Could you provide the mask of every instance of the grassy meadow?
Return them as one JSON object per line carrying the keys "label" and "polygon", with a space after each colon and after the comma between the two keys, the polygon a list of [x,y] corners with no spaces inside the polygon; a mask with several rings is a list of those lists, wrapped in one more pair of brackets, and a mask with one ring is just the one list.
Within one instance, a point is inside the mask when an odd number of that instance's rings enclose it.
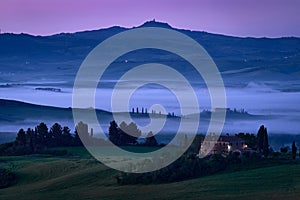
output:
{"label": "grassy meadow", "polygon": [[23,199],[21,200],[41,199],[45,200],[50,199],[102,199],[100,200],[110,199],[199,199],[298,199],[300,195],[300,164],[285,164],[242,171],[232,172],[220,174],[179,182],[164,184],[140,185],[118,185],[115,177],[119,172],[107,167],[95,160],[81,147],[71,147],[66,149],[74,156],[60,157],[56,157],[36,155],[26,156],[4,157],[0,157],[0,166],[11,171],[16,174],[17,179],[17,183],[7,188],[0,189],[0,200]]}

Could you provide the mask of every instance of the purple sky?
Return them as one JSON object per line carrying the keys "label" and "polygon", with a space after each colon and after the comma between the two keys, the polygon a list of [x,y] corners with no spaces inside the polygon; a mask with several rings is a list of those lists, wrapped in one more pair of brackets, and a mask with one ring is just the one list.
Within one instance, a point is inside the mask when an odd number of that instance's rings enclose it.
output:
{"label": "purple sky", "polygon": [[23,32],[38,35],[48,35],[63,32],[73,32],[85,30],[97,29],[117,25],[127,27],[138,26],[144,22],[154,18],[158,21],[167,22],[174,27],[194,30],[198,30],[229,35],[263,37],[300,36],[300,0],[150,0],[77,0],[1,0],[0,7],[0,29],[4,32],[11,32],[18,33]]}

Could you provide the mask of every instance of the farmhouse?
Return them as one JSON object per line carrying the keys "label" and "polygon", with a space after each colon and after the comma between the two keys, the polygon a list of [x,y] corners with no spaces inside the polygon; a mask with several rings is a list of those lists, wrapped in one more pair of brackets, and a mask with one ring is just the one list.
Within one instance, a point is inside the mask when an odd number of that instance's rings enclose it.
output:
{"label": "farmhouse", "polygon": [[222,154],[226,155],[230,152],[239,152],[241,153],[245,148],[246,150],[247,146],[245,143],[245,141],[240,138],[236,136],[225,135],[221,135],[220,137],[212,133],[208,135],[207,135],[205,139],[201,141],[201,147],[200,154],[204,155],[217,154]]}

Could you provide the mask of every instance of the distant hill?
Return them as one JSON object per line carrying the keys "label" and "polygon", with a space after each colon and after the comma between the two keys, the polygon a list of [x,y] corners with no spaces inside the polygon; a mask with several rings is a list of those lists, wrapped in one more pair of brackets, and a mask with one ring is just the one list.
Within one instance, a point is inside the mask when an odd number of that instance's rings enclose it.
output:
{"label": "distant hill", "polygon": [[[27,129],[29,127],[33,128],[41,122],[45,122],[50,127],[56,122],[60,123],[63,126],[69,126],[73,133],[74,129],[74,125],[72,113],[72,108],[63,108],[37,105],[11,100],[0,99],[0,143],[14,140],[16,132],[21,128]],[[257,131],[257,124],[263,123],[272,120],[280,119],[280,116],[274,116],[256,115],[250,114],[245,111],[240,111],[227,109],[226,116],[226,121],[224,130],[232,134],[240,132],[248,132],[250,128],[255,135]],[[288,132],[285,134],[275,134],[270,139],[273,148],[277,150],[283,146],[290,145],[291,141],[300,141],[299,135],[291,134],[295,132]],[[108,131],[109,122],[114,119],[111,112],[97,109],[97,115],[105,132]],[[177,129],[180,122],[180,117],[172,117],[167,120],[166,126],[161,133],[174,133]],[[205,110],[200,113],[200,122],[199,133],[203,133],[211,117],[211,112],[206,110]],[[150,121],[148,116],[144,114],[135,114],[131,115],[135,122],[143,126],[149,123]],[[199,115],[197,113],[184,116],[189,119],[193,120],[195,116]],[[160,139],[164,140],[163,135],[159,135]],[[252,124],[248,127],[244,125],[248,123]],[[274,132],[274,127],[271,132],[271,136]],[[122,115],[124,113],[117,113],[118,115]],[[271,129],[273,127],[268,123]],[[282,130],[281,133],[285,133]]]}
{"label": "distant hill", "polygon": [[[1,73],[0,82],[12,82],[21,80],[46,79],[65,80],[72,84],[76,73],[82,61],[93,48],[101,42],[111,36],[129,29],[121,27],[116,26],[108,28],[90,31],[86,31],[74,33],[63,33],[50,36],[34,36],[26,34],[9,34],[11,33],[0,34],[0,67]],[[273,39],[267,38],[242,38],[209,33],[205,32],[176,29],[172,28],[169,24],[160,22],[150,21],[138,27],[133,28],[148,27],[159,27],[173,29],[181,32],[191,37],[201,44],[209,53],[216,63],[222,73],[225,80],[236,81],[236,79],[243,80],[298,80],[300,73],[300,38],[277,38]],[[133,55],[127,60],[141,64],[149,61],[149,55]],[[170,61],[168,58],[161,56],[150,58],[158,62]],[[193,73],[186,73],[192,79]],[[181,69],[185,70],[184,65]],[[116,63],[121,62],[118,59]]]}
{"label": "distant hill", "polygon": [[[48,126],[52,126],[56,121],[64,126],[68,126],[74,131],[74,125],[72,112],[72,108],[63,108],[39,105],[31,104],[13,100],[0,99],[0,132],[15,132],[21,128],[34,127],[41,122],[45,122]],[[254,115],[248,113],[236,112],[229,109],[227,111],[226,120],[227,122],[234,121],[241,121],[245,120],[249,121],[263,119],[271,119],[272,116]],[[104,131],[108,131],[109,122],[113,120],[113,116],[112,113],[104,110],[97,109],[96,111],[98,119],[101,124]],[[176,131],[180,122],[180,117],[176,116],[167,116],[167,122],[162,132],[172,132]],[[140,113],[131,114],[132,119],[140,125],[143,126],[147,125],[150,121],[149,115],[144,114]],[[209,122],[211,118],[211,111],[202,111],[200,114],[201,118],[202,125],[203,125]],[[193,121],[198,114],[192,114],[184,116],[188,119]],[[164,116],[159,114],[154,114],[152,117],[156,118]],[[114,115],[119,115],[120,118],[125,113],[119,112],[121,113],[114,113]],[[82,113],[86,112],[82,108]]]}
{"label": "distant hill", "polygon": [[[72,112],[72,108],[65,108],[46,106],[27,103],[13,100],[8,100],[0,99],[0,122],[2,121],[12,122],[23,121],[29,119],[29,118],[34,119],[46,120],[49,119],[56,119],[59,123],[59,120],[73,120]],[[98,109],[97,110],[97,114],[101,114],[103,116],[111,116],[111,112],[106,111]]]}
{"label": "distant hill", "polygon": [[[63,119],[64,120],[68,119],[69,120],[73,120],[72,112],[72,108],[64,108],[48,106],[32,104],[13,100],[0,99],[0,122],[14,122],[23,121],[29,118],[40,119],[40,120],[47,119],[57,119],[58,122]],[[252,115],[246,112],[234,111],[228,108],[226,112],[228,118],[244,117],[246,119],[255,118],[261,115]],[[100,109],[96,109],[97,114],[102,117],[112,117],[112,112],[106,111]],[[205,118],[210,119],[211,115],[211,112],[206,110],[201,112],[201,117]],[[135,113],[131,115],[134,118],[145,118],[145,114],[137,114]],[[184,117],[192,117],[197,114],[191,114]],[[174,119],[181,118],[174,115]],[[153,114],[157,117],[161,114]],[[118,113],[116,114],[122,115],[122,113]]]}

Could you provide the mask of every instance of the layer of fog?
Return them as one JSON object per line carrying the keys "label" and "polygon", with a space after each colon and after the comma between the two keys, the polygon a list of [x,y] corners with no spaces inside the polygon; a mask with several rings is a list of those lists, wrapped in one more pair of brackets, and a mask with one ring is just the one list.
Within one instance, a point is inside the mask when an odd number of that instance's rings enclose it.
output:
{"label": "layer of fog", "polygon": [[[224,128],[224,132],[252,132],[257,129],[260,124],[264,124],[268,127],[270,131],[278,133],[299,133],[300,108],[298,104],[300,101],[300,92],[297,91],[298,85],[294,83],[288,87],[286,83],[274,82],[270,83],[256,82],[251,82],[247,84],[226,84],[227,107],[231,108],[244,109],[251,114],[270,116],[275,117],[271,119],[267,118],[258,120],[227,120]],[[69,85],[62,82],[48,81],[37,81],[32,82],[8,84],[2,83],[0,87],[0,99],[11,99],[41,105],[47,105],[59,107],[72,107],[72,95],[73,89]],[[128,110],[118,110],[123,112],[129,111],[133,108],[139,107],[141,109],[142,107],[150,109],[153,104],[162,104],[165,108],[166,112],[174,113],[181,116],[180,105],[176,98],[176,93],[185,93],[186,91],[180,89],[180,84],[175,83],[174,87],[169,90],[158,85],[148,85],[141,87],[133,93],[129,102]],[[111,86],[115,83],[113,81],[106,83],[105,87],[97,89],[95,97],[95,107],[101,109],[111,111],[111,97],[112,91]],[[194,88],[199,101],[200,109],[211,109],[210,100],[210,96],[207,88],[199,84],[199,87]],[[190,105],[183,105],[190,113],[195,113],[200,112]],[[122,103],[126,103],[124,97],[120,96],[115,101]],[[123,88],[123,90],[129,90],[133,87],[129,83],[128,87]],[[199,131],[205,131],[205,128],[200,128]],[[186,92],[187,99],[189,94]],[[171,127],[169,131],[173,131]],[[284,92],[282,88],[285,88]],[[204,127],[207,125],[204,123]]]}

